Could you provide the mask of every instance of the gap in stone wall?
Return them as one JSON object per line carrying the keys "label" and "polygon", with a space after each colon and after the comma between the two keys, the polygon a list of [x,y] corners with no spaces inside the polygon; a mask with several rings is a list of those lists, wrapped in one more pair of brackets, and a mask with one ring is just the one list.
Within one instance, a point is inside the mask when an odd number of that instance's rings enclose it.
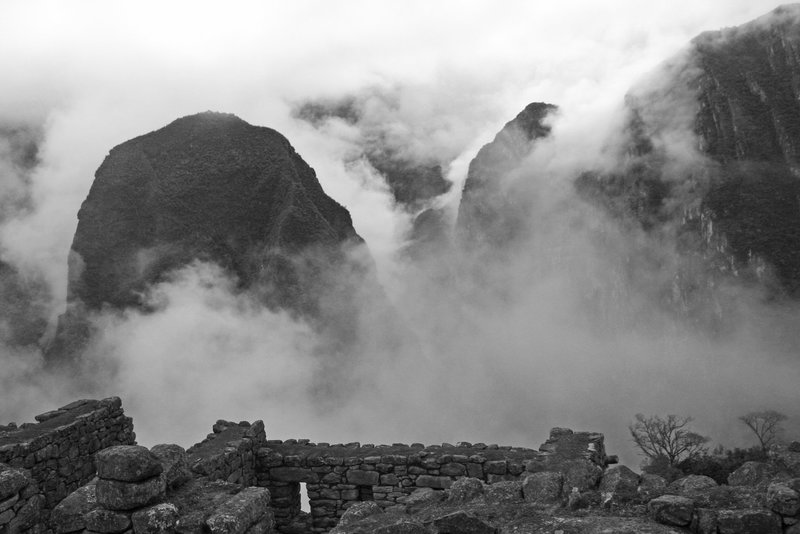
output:
{"label": "gap in stone wall", "polygon": [[363,502],[368,501],[375,501],[374,497],[373,490],[372,486],[358,486],[359,496],[359,501]]}
{"label": "gap in stone wall", "polygon": [[300,508],[301,512],[310,513],[311,511],[309,501],[308,493],[306,483],[302,482],[300,484]]}

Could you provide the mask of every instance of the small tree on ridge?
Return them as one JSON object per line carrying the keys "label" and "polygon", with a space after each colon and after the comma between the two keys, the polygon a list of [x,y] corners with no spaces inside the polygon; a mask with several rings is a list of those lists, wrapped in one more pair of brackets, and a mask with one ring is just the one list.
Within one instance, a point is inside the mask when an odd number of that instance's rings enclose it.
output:
{"label": "small tree on ridge", "polygon": [[703,453],[706,449],[705,444],[710,439],[686,428],[692,421],[692,417],[682,417],[674,415],[668,415],[664,418],[657,416],[646,417],[641,414],[637,414],[635,423],[629,426],[634,443],[651,462],[659,460],[666,460],[669,466],[674,466],[681,461]]}
{"label": "small tree on ridge", "polygon": [[788,418],[787,416],[779,412],[772,410],[757,412],[751,412],[738,418],[753,431],[758,439],[762,449],[765,452],[776,442],[779,435],[782,430],[781,423]]}

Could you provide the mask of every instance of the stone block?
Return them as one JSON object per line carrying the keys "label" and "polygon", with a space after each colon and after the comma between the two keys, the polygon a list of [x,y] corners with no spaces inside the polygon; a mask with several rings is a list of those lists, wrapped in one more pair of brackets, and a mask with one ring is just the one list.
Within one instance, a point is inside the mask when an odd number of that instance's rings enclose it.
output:
{"label": "stone block", "polygon": [[22,532],[33,527],[42,521],[42,512],[45,502],[44,497],[38,495],[29,499],[20,509],[16,510],[16,515],[8,524],[8,532],[13,533]]}
{"label": "stone block", "polygon": [[260,521],[263,515],[268,512],[270,503],[270,492],[265,488],[248,487],[232,497],[218,507],[206,521],[206,525],[210,534],[243,534],[253,525]]}
{"label": "stone block", "polygon": [[366,471],[355,469],[349,469],[346,474],[346,479],[349,484],[353,484],[359,486],[373,486],[379,484],[380,474],[376,471]]}
{"label": "stone block", "polygon": [[76,490],[59,503],[53,510],[51,514],[51,523],[54,525],[56,534],[63,534],[83,530],[85,527],[85,521],[84,516],[92,510],[98,508],[95,483],[93,482]]}
{"label": "stone block", "polygon": [[178,509],[174,504],[168,503],[162,503],[134,512],[131,517],[135,534],[157,534],[169,532],[173,532],[178,523],[179,515]]}
{"label": "stone block", "polygon": [[457,477],[458,476],[465,476],[467,472],[465,465],[457,463],[452,462],[441,465],[440,470],[440,475],[447,476]]}
{"label": "stone block", "polygon": [[466,467],[467,467],[467,476],[473,478],[477,478],[482,479],[484,476],[484,474],[482,465],[475,463],[468,463]]}
{"label": "stone block", "polygon": [[95,455],[95,464],[97,472],[99,478],[128,482],[136,482],[155,477],[162,472],[163,468],[158,458],[145,447],[133,445],[119,445],[104,449]]}
{"label": "stone block", "polygon": [[780,518],[778,515],[770,511],[762,509],[742,509],[740,510],[722,510],[718,511],[718,528],[719,534],[781,534],[783,529]]}
{"label": "stone block", "polygon": [[782,515],[789,516],[795,516],[800,510],[800,495],[786,483],[771,483],[767,489],[767,506],[772,510]]}
{"label": "stone block", "polygon": [[697,508],[694,513],[692,520],[690,529],[693,533],[700,534],[717,534],[717,513],[715,510],[704,508]]}
{"label": "stone block", "polygon": [[624,465],[616,465],[607,469],[604,473],[599,486],[599,491],[605,493],[610,494],[610,498],[618,502],[623,502],[631,500],[637,497],[637,491],[640,479],[639,475]]}
{"label": "stone block", "polygon": [[131,523],[130,517],[126,514],[114,511],[98,508],[87,513],[84,517],[85,525],[86,529],[94,532],[106,534],[115,534],[123,532],[130,527]]}
{"label": "stone block", "polygon": [[739,485],[754,486],[765,483],[772,477],[774,469],[768,463],[762,462],[749,461],[743,464],[728,476],[728,484],[734,486]]}
{"label": "stone block", "polygon": [[503,481],[485,486],[484,491],[486,502],[493,504],[512,503],[517,502],[523,499],[523,482],[519,481]]}
{"label": "stone block", "polygon": [[494,461],[486,461],[483,465],[484,472],[488,474],[503,475],[507,473],[507,462],[504,460],[496,460]]}
{"label": "stone block", "polygon": [[402,518],[392,524],[388,525],[383,525],[374,529],[371,534],[429,534],[429,530],[420,523],[410,518]]}
{"label": "stone block", "polygon": [[458,511],[436,519],[433,522],[439,534],[496,534],[498,530],[471,514],[463,511]]}
{"label": "stone block", "polygon": [[664,495],[651,500],[648,504],[648,511],[653,519],[658,522],[663,524],[677,526],[687,526],[691,522],[694,510],[694,503],[690,498],[674,495]]}
{"label": "stone block", "polygon": [[426,487],[436,489],[448,489],[452,485],[453,481],[451,478],[438,476],[426,475],[419,475],[416,480],[415,483],[417,487]]}
{"label": "stone block", "polygon": [[159,461],[163,468],[166,478],[167,488],[173,488],[178,487],[191,479],[192,475],[188,463],[186,452],[181,446],[173,444],[159,444],[151,448],[150,451]]}
{"label": "stone block", "polygon": [[454,481],[449,490],[448,502],[453,503],[464,503],[475,499],[484,494],[484,485],[479,479],[465,477]]}
{"label": "stone block", "polygon": [[319,482],[319,475],[313,471],[309,469],[298,467],[276,467],[269,470],[271,480],[282,482],[294,482],[317,483]]}
{"label": "stone block", "polygon": [[141,507],[152,503],[163,497],[166,491],[166,475],[162,474],[140,482],[126,482],[103,479],[98,479],[96,490],[97,502],[102,506],[111,510],[129,510]]}
{"label": "stone block", "polygon": [[18,469],[7,469],[0,471],[0,500],[5,500],[15,495],[26,486],[31,483],[31,479],[22,471]]}
{"label": "stone block", "polygon": [[522,481],[522,492],[525,500],[531,502],[543,504],[550,504],[560,502],[562,495],[564,479],[562,473],[545,471],[543,472],[528,474]]}

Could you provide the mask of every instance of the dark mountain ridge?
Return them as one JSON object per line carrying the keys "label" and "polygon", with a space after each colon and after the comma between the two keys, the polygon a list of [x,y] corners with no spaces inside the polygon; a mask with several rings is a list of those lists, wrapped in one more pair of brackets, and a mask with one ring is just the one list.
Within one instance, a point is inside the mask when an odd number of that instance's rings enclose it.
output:
{"label": "dark mountain ridge", "polygon": [[[702,34],[692,41],[688,50],[663,67],[654,85],[633,90],[626,101],[628,118],[627,138],[620,171],[609,173],[587,172],[576,181],[579,192],[591,202],[601,205],[617,218],[638,224],[647,233],[672,236],[685,260],[699,255],[704,265],[701,286],[732,275],[741,282],[763,286],[770,297],[800,296],[800,183],[798,163],[800,137],[800,4],[781,7],[769,14],[743,26]],[[682,138],[689,140],[681,153],[666,144],[664,132],[675,127],[675,116],[688,110],[692,114]],[[685,281],[682,298],[697,290],[696,278],[689,284],[687,272],[677,272],[677,279]]]}
{"label": "dark mountain ridge", "polygon": [[[143,308],[146,289],[176,270],[198,260],[217,263],[236,279],[240,289],[251,291],[270,307],[283,309],[325,325],[332,319],[321,303],[324,291],[335,291],[347,303],[348,282],[372,285],[370,261],[352,260],[347,250],[363,245],[347,210],[324,193],[315,174],[282,135],[272,129],[250,125],[234,115],[208,112],[181,118],[164,127],[113,148],[96,173],[95,180],[78,214],[79,221],[69,258],[68,312],[62,319],[53,352],[75,352],[64,347],[72,344],[75,331],[79,341],[88,335],[80,326],[86,313],[106,309]],[[336,281],[340,268],[347,271],[350,282]]]}

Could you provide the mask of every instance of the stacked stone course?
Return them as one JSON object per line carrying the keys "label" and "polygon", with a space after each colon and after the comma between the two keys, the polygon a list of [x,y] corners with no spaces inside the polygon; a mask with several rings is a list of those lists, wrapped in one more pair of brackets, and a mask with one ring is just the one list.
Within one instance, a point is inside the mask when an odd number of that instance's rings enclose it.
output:
{"label": "stacked stone course", "polygon": [[38,534],[45,530],[41,522],[44,500],[35,481],[29,471],[10,467],[5,464],[0,464],[0,532]]}
{"label": "stacked stone course", "polygon": [[0,462],[12,467],[28,470],[42,497],[42,511],[40,522],[46,522],[50,511],[70,493],[89,482],[95,474],[94,456],[99,450],[115,445],[136,443],[132,419],[124,415],[120,399],[116,396],[101,400],[80,400],[35,417],[37,423],[4,426],[4,431],[0,432]]}
{"label": "stacked stone course", "polygon": [[223,480],[227,482],[244,486],[255,486],[257,481],[255,455],[257,450],[263,447],[267,443],[264,424],[260,419],[251,424],[245,421],[238,423],[220,420],[214,424],[212,433],[207,436],[205,440],[193,446],[187,451],[189,467],[195,475],[212,480]]}
{"label": "stacked stone course", "polygon": [[268,489],[253,487],[243,488],[239,485],[192,474],[189,470],[185,451],[177,445],[157,445],[150,450],[136,446],[118,446],[103,450],[97,456],[97,478],[65,499],[53,512],[57,534],[153,534],[170,532],[183,534],[204,532],[212,534],[273,534],[274,521],[270,505],[270,495]]}
{"label": "stacked stone course", "polygon": [[[421,444],[363,445],[356,443],[331,445],[326,443],[316,444],[306,440],[271,440],[255,454],[259,485],[270,489],[278,530],[287,533],[297,530],[300,517],[300,483],[306,484],[311,516],[305,520],[311,532],[326,532],[335,526],[347,509],[360,502],[369,500],[386,510],[404,510],[411,493],[422,488],[445,491],[457,480],[469,477],[493,484],[509,481],[520,481],[526,473],[526,464],[553,453],[532,449],[464,442],[427,446]],[[602,435],[590,434],[597,448],[592,455],[585,439],[574,447],[584,446],[582,451],[603,466],[608,460],[602,447]]]}

